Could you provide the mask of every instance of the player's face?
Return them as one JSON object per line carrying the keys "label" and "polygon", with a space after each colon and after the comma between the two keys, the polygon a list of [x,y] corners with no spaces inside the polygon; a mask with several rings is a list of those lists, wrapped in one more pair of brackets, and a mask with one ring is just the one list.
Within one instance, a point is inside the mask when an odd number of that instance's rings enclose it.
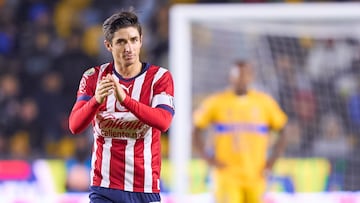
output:
{"label": "player's face", "polygon": [[246,64],[248,65],[244,65],[244,66],[239,68],[240,72],[239,79],[238,79],[239,81],[238,82],[240,86],[242,86],[246,87],[251,83],[253,79],[253,75],[252,68],[250,64]]}
{"label": "player's face", "polygon": [[231,80],[231,82],[237,92],[242,92],[246,91],[246,90],[251,83],[253,79],[253,75],[252,68],[250,64],[246,64],[246,65],[239,67],[233,67],[235,68],[234,70],[236,71],[232,71]]}
{"label": "player's face", "polygon": [[118,30],[115,32],[111,43],[105,41],[105,45],[107,48],[112,54],[114,60],[116,64],[119,64],[124,67],[127,67],[132,65],[139,61],[140,50],[142,45],[142,35],[141,37],[136,27],[128,27],[126,28],[122,28]]}

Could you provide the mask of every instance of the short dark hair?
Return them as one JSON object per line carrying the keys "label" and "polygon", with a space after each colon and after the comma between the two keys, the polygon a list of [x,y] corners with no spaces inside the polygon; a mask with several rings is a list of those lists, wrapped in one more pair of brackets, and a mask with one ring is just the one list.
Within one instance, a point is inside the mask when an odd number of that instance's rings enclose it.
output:
{"label": "short dark hair", "polygon": [[240,68],[242,68],[251,63],[248,63],[250,62],[244,59],[240,59],[236,61],[235,60],[235,65],[239,67]]}
{"label": "short dark hair", "polygon": [[104,21],[103,26],[103,32],[106,40],[111,43],[115,32],[120,29],[122,28],[133,27],[137,28],[138,31],[140,36],[142,36],[142,28],[137,16],[135,12],[129,11],[121,11],[123,12],[116,13],[111,16]]}

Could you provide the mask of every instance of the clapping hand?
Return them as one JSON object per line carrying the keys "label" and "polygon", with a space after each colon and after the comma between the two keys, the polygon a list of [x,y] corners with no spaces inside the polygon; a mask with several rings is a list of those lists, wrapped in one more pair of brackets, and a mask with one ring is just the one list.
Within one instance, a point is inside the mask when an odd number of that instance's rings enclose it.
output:
{"label": "clapping hand", "polygon": [[127,95],[124,90],[121,86],[119,82],[118,82],[112,77],[115,77],[109,74],[107,74],[106,79],[112,82],[114,89],[115,96],[116,98],[119,102],[123,102],[125,99]]}
{"label": "clapping hand", "polygon": [[96,101],[100,104],[104,102],[105,98],[111,94],[113,89],[114,89],[114,82],[111,80],[109,80],[108,76],[104,76],[98,83],[95,92],[95,97]]}

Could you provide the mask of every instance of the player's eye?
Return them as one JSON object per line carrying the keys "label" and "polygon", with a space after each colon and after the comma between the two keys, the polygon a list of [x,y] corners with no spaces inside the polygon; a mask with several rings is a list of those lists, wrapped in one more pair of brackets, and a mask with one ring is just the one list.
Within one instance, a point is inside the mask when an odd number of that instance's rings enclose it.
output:
{"label": "player's eye", "polygon": [[116,44],[123,45],[126,43],[126,40],[120,39],[116,41]]}
{"label": "player's eye", "polygon": [[132,39],[131,37],[131,42],[134,43],[139,41],[139,38],[137,37],[133,37]]}

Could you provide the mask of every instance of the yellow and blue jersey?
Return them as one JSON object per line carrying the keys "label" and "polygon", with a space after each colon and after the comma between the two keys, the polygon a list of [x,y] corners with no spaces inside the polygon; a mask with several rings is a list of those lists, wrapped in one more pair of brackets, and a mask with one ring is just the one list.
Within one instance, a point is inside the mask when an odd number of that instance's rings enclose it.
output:
{"label": "yellow and blue jersey", "polygon": [[262,179],[262,171],[265,165],[270,133],[273,130],[281,130],[287,121],[287,117],[275,100],[268,94],[255,90],[249,90],[246,95],[239,96],[229,89],[212,95],[205,99],[198,109],[194,113],[194,125],[199,128],[206,129],[211,129],[214,148],[214,155],[217,160],[225,164],[225,168],[217,171],[218,174],[227,176],[232,179],[238,180],[245,184],[251,182]]}

